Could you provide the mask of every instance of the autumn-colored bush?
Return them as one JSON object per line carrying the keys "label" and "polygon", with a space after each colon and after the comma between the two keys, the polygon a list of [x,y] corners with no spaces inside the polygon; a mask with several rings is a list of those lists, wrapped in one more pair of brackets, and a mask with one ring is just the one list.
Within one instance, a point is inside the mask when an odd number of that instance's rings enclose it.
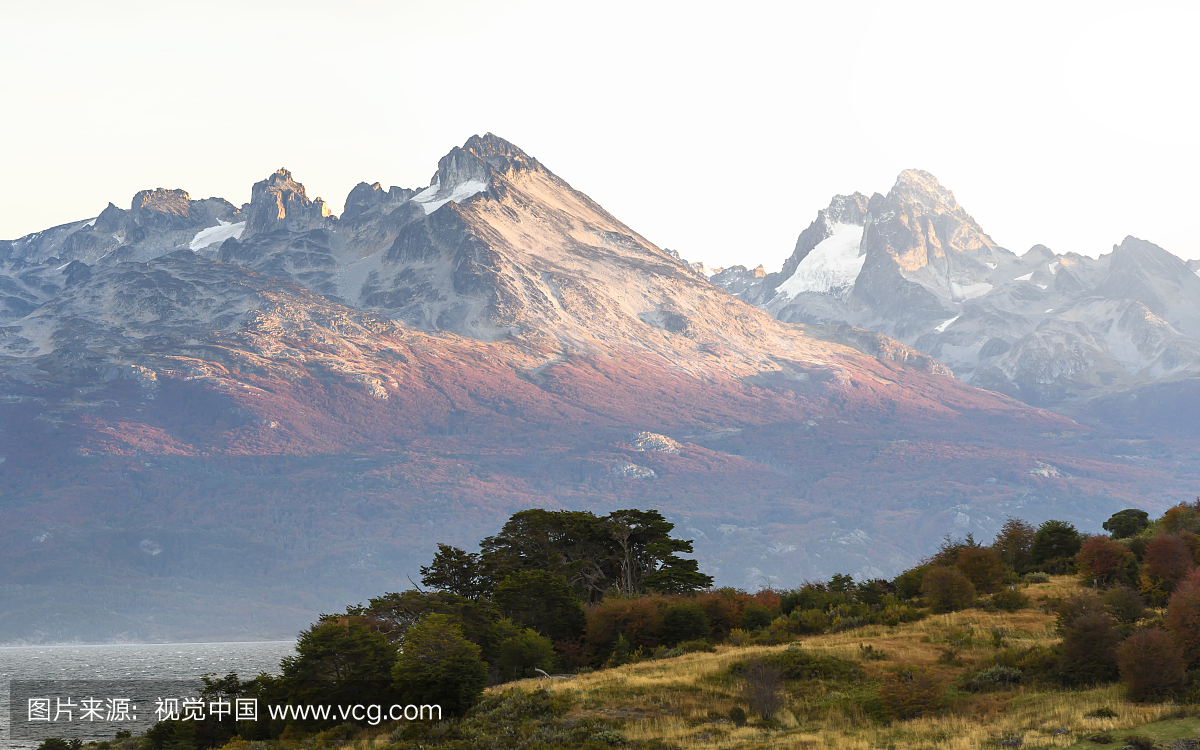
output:
{"label": "autumn-colored bush", "polygon": [[1079,686],[1099,684],[1115,681],[1119,677],[1117,650],[1122,638],[1115,628],[1113,618],[1105,612],[1091,612],[1074,618],[1064,627],[1060,663],[1060,679],[1064,684]]}
{"label": "autumn-colored bush", "polygon": [[616,597],[605,600],[588,608],[585,640],[590,651],[597,657],[603,660],[608,656],[620,636],[624,636],[632,648],[651,649],[661,644],[663,617],[670,601],[666,596],[643,596],[639,597]]}
{"label": "autumn-colored bush", "polygon": [[1193,562],[1200,566],[1200,535],[1189,531],[1181,531],[1178,535],[1188,548],[1192,554]]}
{"label": "autumn-colored bush", "polygon": [[722,588],[698,594],[695,599],[704,611],[707,617],[715,639],[724,639],[733,629],[741,627],[741,620],[747,605],[754,600],[750,595],[732,588]]}
{"label": "autumn-colored bush", "polygon": [[1190,550],[1184,540],[1175,535],[1165,535],[1154,538],[1148,545],[1143,560],[1143,572],[1150,576],[1162,578],[1177,583],[1190,573],[1195,567]]}
{"label": "autumn-colored bush", "polygon": [[886,712],[891,718],[905,720],[924,716],[935,712],[941,707],[944,691],[944,685],[933,670],[913,667],[908,667],[892,672],[886,676],[880,689],[880,698]]}
{"label": "autumn-colored bush", "polygon": [[1118,650],[1119,671],[1132,700],[1145,701],[1165,698],[1181,689],[1185,683],[1185,663],[1182,650],[1172,634],[1162,628],[1152,628],[1134,633],[1122,643]]}
{"label": "autumn-colored bush", "polygon": [[1139,591],[1151,606],[1164,606],[1175,586],[1195,568],[1190,549],[1180,537],[1172,535],[1164,535],[1155,538],[1148,543],[1143,558],[1142,574],[1140,578]]}
{"label": "autumn-colored bush", "polygon": [[1172,534],[1182,531],[1195,531],[1200,530],[1200,499],[1195,505],[1186,503],[1174,506],[1166,511],[1161,520],[1162,529]]}
{"label": "autumn-colored bush", "polygon": [[1066,599],[1058,602],[1055,608],[1056,622],[1057,629],[1062,632],[1077,618],[1087,615],[1107,613],[1103,600],[1098,594],[1090,590],[1082,590],[1073,594]]}
{"label": "autumn-colored bush", "polygon": [[1169,603],[1166,619],[1166,625],[1182,649],[1185,660],[1194,667],[1200,667],[1200,571],[1195,571],[1179,584]]}
{"label": "autumn-colored bush", "polygon": [[926,571],[921,584],[921,594],[926,603],[936,612],[948,612],[966,608],[974,602],[976,592],[972,583],[965,575],[953,568],[934,566]]}
{"label": "autumn-colored bush", "polygon": [[1086,583],[1098,582],[1102,587],[1117,582],[1131,584],[1137,581],[1138,567],[1136,559],[1128,547],[1106,536],[1093,536],[1086,539],[1075,558],[1079,576]]}
{"label": "autumn-colored bush", "polygon": [[991,593],[997,590],[1003,582],[1005,575],[1004,565],[999,553],[988,547],[965,547],[959,550],[954,566],[968,578],[978,592]]}

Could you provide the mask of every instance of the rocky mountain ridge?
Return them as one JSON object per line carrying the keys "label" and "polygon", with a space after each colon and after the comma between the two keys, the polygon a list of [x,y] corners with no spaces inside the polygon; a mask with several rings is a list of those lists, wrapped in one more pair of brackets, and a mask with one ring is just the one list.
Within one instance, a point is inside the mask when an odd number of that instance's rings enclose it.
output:
{"label": "rocky mountain ridge", "polygon": [[1082,401],[1173,383],[1200,376],[1200,280],[1194,267],[1152,243],[1129,237],[1098,258],[1056,253],[1039,244],[1020,256],[997,245],[931,174],[907,169],[887,194],[836,196],[803,233],[781,271],[755,281],[739,266],[712,276],[712,281],[785,321],[800,323],[850,324],[887,334],[945,363],[965,382],[1009,394],[1033,404],[1071,407]]}

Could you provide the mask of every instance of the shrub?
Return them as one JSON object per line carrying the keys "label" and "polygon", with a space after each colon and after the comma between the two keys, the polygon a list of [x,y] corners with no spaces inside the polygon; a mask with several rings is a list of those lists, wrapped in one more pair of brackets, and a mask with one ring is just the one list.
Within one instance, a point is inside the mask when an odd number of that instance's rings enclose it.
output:
{"label": "shrub", "polygon": [[1087,739],[1092,742],[1098,744],[1108,744],[1112,743],[1114,738],[1111,734],[1102,732],[1089,735]]}
{"label": "shrub", "polygon": [[1139,750],[1154,750],[1155,744],[1153,739],[1145,736],[1134,734],[1124,736],[1123,740],[1127,746]]}
{"label": "shrub", "polygon": [[707,640],[698,639],[694,640],[684,641],[677,644],[672,650],[684,654],[699,652],[715,652],[715,647]]}
{"label": "shrub", "polygon": [[997,665],[981,671],[969,678],[964,684],[965,689],[974,692],[981,692],[989,690],[1007,688],[1020,682],[1023,676],[1021,670],[1014,668]]}
{"label": "shrub", "polygon": [[1181,647],[1185,661],[1193,666],[1200,666],[1200,572],[1194,572],[1180,584],[1170,600],[1165,621],[1167,627]]}
{"label": "shrub", "polygon": [[1108,613],[1102,600],[1097,594],[1089,590],[1074,593],[1064,601],[1057,604],[1056,625],[1059,632],[1064,632],[1074,619],[1087,615],[1104,614]]}
{"label": "shrub", "polygon": [[1175,585],[1190,573],[1195,567],[1190,550],[1184,541],[1177,536],[1158,536],[1147,545],[1143,560],[1143,574],[1150,579],[1159,579],[1170,584],[1166,588],[1168,593],[1174,589]]}
{"label": "shrub", "polygon": [[1146,616],[1145,602],[1135,589],[1119,584],[1110,588],[1103,594],[1102,599],[1105,607],[1118,623],[1129,624],[1135,623]]}
{"label": "shrub", "polygon": [[913,667],[908,667],[893,672],[885,677],[880,690],[880,698],[886,712],[891,718],[906,720],[934,713],[941,707],[944,690],[944,686],[932,670]]}
{"label": "shrub", "polygon": [[989,548],[983,547],[964,547],[959,552],[954,566],[969,579],[977,591],[987,593],[995,592],[1003,582],[1005,575],[1004,566],[999,553]]}
{"label": "shrub", "polygon": [[59,738],[47,738],[38,746],[37,750],[69,750],[70,745],[65,739]]}
{"label": "shrub", "polygon": [[905,600],[914,599],[920,595],[922,583],[925,573],[933,566],[927,565],[921,565],[906,571],[897,576],[894,582],[897,589],[897,595],[900,599]]}
{"label": "shrub", "polygon": [[1015,589],[1004,589],[994,594],[991,599],[992,603],[997,609],[1008,612],[1014,612],[1029,606],[1030,601],[1027,595],[1020,591]]}
{"label": "shrub", "polygon": [[[863,674],[855,662],[835,657],[813,654],[793,646],[785,651],[768,655],[760,660],[780,669],[783,678],[787,680],[820,679],[857,679]],[[748,662],[738,661],[730,664],[729,671],[735,676],[741,677],[748,666]]]}
{"label": "shrub", "polygon": [[1114,582],[1133,583],[1137,578],[1137,562],[1133,554],[1125,545],[1103,536],[1093,536],[1084,541],[1079,552],[1074,556],[1080,578],[1087,584],[1095,581],[1104,587]]}
{"label": "shrub", "polygon": [[1184,686],[1184,660],[1182,651],[1170,633],[1160,628],[1152,628],[1134,633],[1119,647],[1118,654],[1119,672],[1125,683],[1131,699],[1141,701],[1157,699],[1167,697]]}
{"label": "shrub", "polygon": [[1063,683],[1070,685],[1092,685],[1116,680],[1120,674],[1117,661],[1117,650],[1122,638],[1114,627],[1114,620],[1105,612],[1097,613],[1093,612],[1080,615],[1071,620],[1064,629],[1064,635],[1061,647],[1060,676]]}
{"label": "shrub", "polygon": [[924,575],[921,585],[921,594],[926,603],[936,612],[950,612],[968,607],[975,600],[975,588],[969,579],[960,572],[952,568],[938,566],[930,568]]}
{"label": "shrub", "polygon": [[860,658],[865,661],[876,661],[887,660],[888,656],[882,649],[878,649],[871,645],[860,644]]}
{"label": "shrub", "polygon": [[1048,574],[1038,571],[1040,572],[1034,572],[1026,573],[1022,578],[1027,584],[1042,583],[1048,583],[1050,579]]}
{"label": "shrub", "polygon": [[1049,520],[1040,525],[1034,537],[1030,552],[1033,564],[1045,570],[1064,572],[1079,551],[1082,543],[1078,532],[1072,524],[1056,520]]}
{"label": "shrub", "polygon": [[662,628],[662,641],[668,645],[674,645],[684,641],[710,638],[712,630],[708,618],[700,604],[695,602],[680,602],[667,607],[663,615]]}
{"label": "shrub", "polygon": [[1092,718],[1115,718],[1119,715],[1116,711],[1109,707],[1103,706],[1085,714],[1085,717]]}
{"label": "shrub", "polygon": [[742,696],[755,712],[764,720],[770,719],[784,704],[782,669],[764,660],[757,660],[750,663],[742,673],[745,683]]}
{"label": "shrub", "polygon": [[745,725],[747,718],[746,711],[739,706],[734,706],[729,710],[728,715],[729,720],[739,727]]}
{"label": "shrub", "polygon": [[798,612],[793,612],[797,628],[800,633],[811,634],[820,634],[825,632],[829,627],[830,623],[829,619],[823,611],[813,609],[809,609]]}
{"label": "shrub", "polygon": [[740,626],[743,630],[752,631],[760,629],[769,625],[775,617],[771,610],[755,602],[750,602],[744,610],[741,620]]}
{"label": "shrub", "polygon": [[487,667],[479,657],[481,647],[466,640],[461,629],[449,615],[429,615],[406,633],[403,648],[392,669],[394,684],[404,702],[439,704],[449,715],[459,715],[472,706],[482,693],[487,681]]}

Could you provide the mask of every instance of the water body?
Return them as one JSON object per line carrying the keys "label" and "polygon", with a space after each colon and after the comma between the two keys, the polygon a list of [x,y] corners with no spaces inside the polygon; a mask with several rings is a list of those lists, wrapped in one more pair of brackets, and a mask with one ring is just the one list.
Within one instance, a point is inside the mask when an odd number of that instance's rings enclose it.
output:
{"label": "water body", "polygon": [[[283,641],[224,643],[145,644],[0,647],[0,746],[14,750],[33,750],[37,744],[9,736],[9,681],[14,680],[194,680],[205,674],[214,673],[221,677],[233,671],[245,680],[261,673],[278,674],[281,658],[294,654],[295,641]],[[79,736],[67,726],[46,725],[46,736]],[[12,709],[25,711],[24,705]]]}

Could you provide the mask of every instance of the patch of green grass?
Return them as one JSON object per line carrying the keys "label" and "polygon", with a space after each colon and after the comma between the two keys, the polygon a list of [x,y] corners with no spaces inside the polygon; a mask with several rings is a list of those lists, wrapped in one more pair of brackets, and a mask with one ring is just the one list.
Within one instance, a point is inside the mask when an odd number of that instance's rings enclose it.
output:
{"label": "patch of green grass", "polygon": [[[1123,737],[1132,734],[1142,735],[1154,740],[1156,744],[1169,748],[1171,741],[1184,738],[1200,740],[1200,717],[1194,716],[1190,718],[1174,718],[1139,725],[1127,730],[1107,730],[1115,739],[1113,746],[1119,747],[1124,746]],[[1095,750],[1101,746],[1082,737],[1079,741],[1069,746],[1067,750]]]}

